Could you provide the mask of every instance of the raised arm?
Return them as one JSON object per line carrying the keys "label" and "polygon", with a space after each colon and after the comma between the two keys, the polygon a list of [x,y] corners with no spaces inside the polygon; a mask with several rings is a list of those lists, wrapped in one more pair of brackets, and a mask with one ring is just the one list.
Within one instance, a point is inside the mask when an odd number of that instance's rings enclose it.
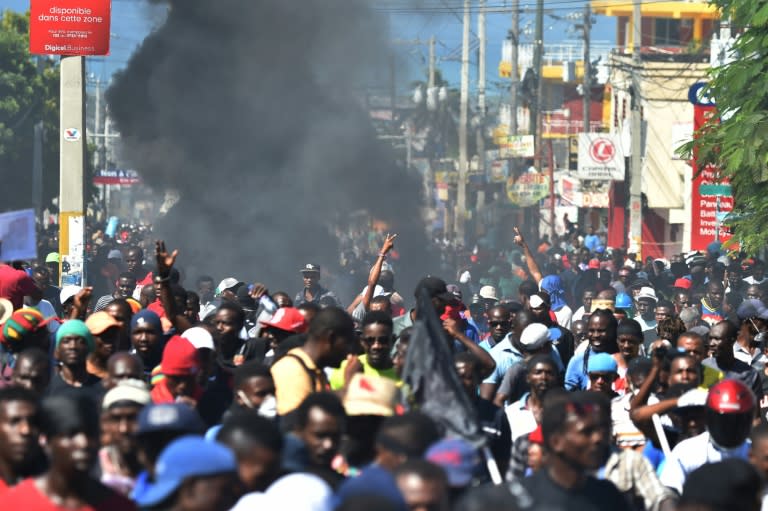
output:
{"label": "raised arm", "polygon": [[398,234],[387,234],[379,253],[377,259],[369,273],[366,292],[362,298],[362,303],[366,311],[369,309],[371,300],[373,298],[373,294],[381,273],[383,264],[388,254],[394,246],[394,241]]}
{"label": "raised arm", "polygon": [[184,315],[182,311],[176,311],[175,301],[172,294],[170,286],[170,274],[178,254],[178,249],[169,254],[166,249],[164,241],[158,239],[156,247],[157,275],[154,280],[155,285],[160,287],[160,300],[166,315],[179,335],[192,326],[188,318]]}
{"label": "raised arm", "polygon": [[542,281],[543,276],[536,262],[534,257],[520,232],[518,227],[514,227],[515,236],[514,237],[514,242],[522,248],[525,256],[527,268],[537,285]]}

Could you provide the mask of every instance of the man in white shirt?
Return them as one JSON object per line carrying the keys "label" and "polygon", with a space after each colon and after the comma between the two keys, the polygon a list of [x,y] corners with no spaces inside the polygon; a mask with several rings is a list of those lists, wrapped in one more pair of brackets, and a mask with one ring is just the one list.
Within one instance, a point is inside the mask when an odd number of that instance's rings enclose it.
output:
{"label": "man in white shirt", "polygon": [[704,464],[717,462],[729,458],[747,459],[750,448],[749,434],[754,416],[755,398],[751,390],[743,382],[727,378],[710,388],[706,403],[708,431],[679,443],[667,458],[660,478],[663,484],[681,493],[686,479],[690,473]]}

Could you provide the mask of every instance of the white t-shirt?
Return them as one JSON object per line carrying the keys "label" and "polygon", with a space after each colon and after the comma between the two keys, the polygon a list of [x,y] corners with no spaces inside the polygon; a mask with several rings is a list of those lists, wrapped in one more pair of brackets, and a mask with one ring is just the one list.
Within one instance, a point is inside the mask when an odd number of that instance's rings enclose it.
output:
{"label": "white t-shirt", "polygon": [[683,441],[676,445],[667,460],[659,478],[664,485],[674,489],[681,493],[686,479],[690,473],[704,464],[717,462],[730,458],[738,458],[747,460],[751,442],[747,440],[741,445],[732,449],[726,449],[716,446],[711,440],[708,431]]}
{"label": "white t-shirt", "polygon": [[507,406],[505,410],[511,429],[512,443],[519,437],[532,433],[538,426],[533,413],[527,406],[527,401],[530,394],[526,393],[521,399]]}
{"label": "white t-shirt", "polygon": [[557,319],[559,325],[565,328],[570,330],[571,326],[573,313],[571,308],[567,304],[559,310],[554,312]]}

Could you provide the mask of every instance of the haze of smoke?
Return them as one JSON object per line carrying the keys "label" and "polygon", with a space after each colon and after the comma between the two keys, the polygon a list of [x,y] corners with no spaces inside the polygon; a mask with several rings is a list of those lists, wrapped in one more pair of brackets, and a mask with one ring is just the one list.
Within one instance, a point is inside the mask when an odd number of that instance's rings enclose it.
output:
{"label": "haze of smoke", "polygon": [[365,2],[350,0],[303,0],[297,3],[280,0],[180,0],[172,2],[166,23],[146,39],[107,93],[111,113],[124,139],[125,152],[147,183],[158,189],[176,188],[183,198],[157,227],[170,246],[181,249],[183,266],[221,278],[230,274],[292,289],[299,283],[297,268],[308,261],[336,263],[339,251],[327,227],[355,210],[364,209],[392,223],[392,230],[399,233],[397,246],[408,262],[397,276],[407,294],[427,261],[423,225],[420,216],[420,179],[395,166],[391,150],[376,137],[366,112],[355,98],[361,84],[387,72],[387,45],[381,22]]}

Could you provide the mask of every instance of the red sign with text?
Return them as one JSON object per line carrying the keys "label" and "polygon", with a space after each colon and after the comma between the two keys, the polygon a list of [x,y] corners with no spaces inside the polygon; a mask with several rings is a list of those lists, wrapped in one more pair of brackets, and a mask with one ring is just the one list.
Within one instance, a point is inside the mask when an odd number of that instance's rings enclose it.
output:
{"label": "red sign with text", "polygon": [[[717,217],[718,210],[721,216],[733,210],[734,200],[732,196],[721,195],[718,202],[718,197],[713,195],[701,195],[700,188],[701,184],[728,184],[728,179],[718,177],[717,169],[708,167],[698,174],[698,167],[694,152],[694,158],[691,163],[693,175],[692,186],[691,250],[699,250],[704,251],[711,242],[715,241],[715,232],[718,224]],[[715,107],[698,104],[694,104],[694,133],[701,128],[710,117],[715,114]],[[731,237],[726,228],[719,221],[719,241],[724,242]]]}
{"label": "red sign with text", "polygon": [[110,30],[111,0],[31,0],[30,11],[30,53],[47,55],[51,54],[72,56],[105,55],[109,54]]}

